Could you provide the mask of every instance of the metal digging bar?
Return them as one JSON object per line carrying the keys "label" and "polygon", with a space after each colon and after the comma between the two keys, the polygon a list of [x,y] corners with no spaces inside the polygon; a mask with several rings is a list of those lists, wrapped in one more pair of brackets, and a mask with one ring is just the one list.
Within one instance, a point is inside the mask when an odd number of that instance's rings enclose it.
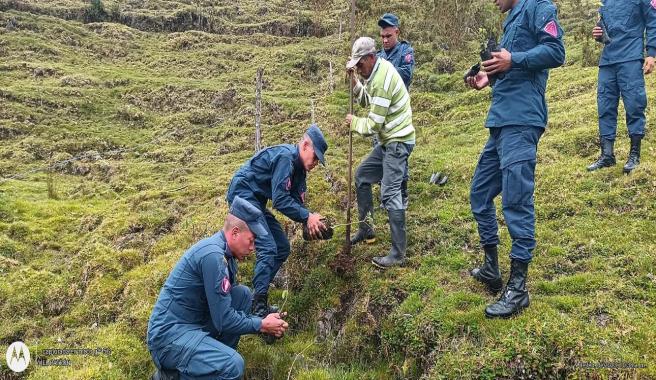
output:
{"label": "metal digging bar", "polygon": [[[351,211],[352,189],[352,149],[353,151],[352,142],[352,132],[349,126],[349,139],[348,162],[348,176],[347,199],[347,214],[345,243],[343,252],[350,256],[351,250],[350,238],[351,232]],[[353,89],[352,85],[353,77],[353,71],[350,71],[349,76],[349,114],[353,115]]]}

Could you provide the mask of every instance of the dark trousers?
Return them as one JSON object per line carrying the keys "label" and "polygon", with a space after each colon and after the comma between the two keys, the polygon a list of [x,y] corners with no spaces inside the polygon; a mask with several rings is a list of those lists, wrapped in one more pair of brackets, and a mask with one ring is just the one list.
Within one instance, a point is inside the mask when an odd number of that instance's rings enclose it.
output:
{"label": "dark trousers", "polygon": [[535,168],[538,142],[544,130],[543,128],[527,126],[508,126],[489,129],[490,136],[481,154],[471,185],[470,200],[472,212],[477,222],[481,245],[495,245],[499,243],[498,228],[494,198],[501,193],[503,214],[512,240],[511,258],[530,262],[536,244],[535,237],[535,215],[534,206]]}
{"label": "dark trousers", "polygon": [[268,236],[256,236],[255,244],[256,250],[256,261],[254,270],[253,285],[256,294],[263,294],[268,292],[269,285],[276,275],[282,265],[287,259],[290,253],[291,248],[286,234],[280,224],[269,210],[263,209],[263,215],[260,222],[267,230]]}
{"label": "dark trousers", "polygon": [[[356,187],[361,191],[366,191],[371,193],[371,185],[380,182],[382,203],[387,210],[404,210],[401,193],[401,184],[407,173],[407,164],[408,158],[415,145],[397,142],[392,142],[385,145],[377,144],[369,155],[365,158],[357,169],[355,179]],[[358,204],[360,205],[362,200],[358,198]],[[369,195],[368,199],[372,199]]]}
{"label": "dark trousers", "polygon": [[291,247],[286,234],[281,225],[269,210],[259,202],[250,189],[246,189],[242,186],[238,186],[233,180],[228,191],[228,199],[231,200],[236,196],[243,198],[262,211],[263,215],[259,221],[267,230],[268,236],[256,236],[255,242],[256,254],[256,261],[254,270],[253,285],[255,294],[264,294],[268,292],[270,283],[290,254]]}
{"label": "dark trousers", "polygon": [[610,140],[615,140],[616,136],[619,100],[621,95],[626,112],[626,120],[629,136],[644,136],[646,120],[645,113],[647,102],[642,64],[642,60],[631,61],[599,67],[597,96],[599,123],[599,133],[601,137]]}

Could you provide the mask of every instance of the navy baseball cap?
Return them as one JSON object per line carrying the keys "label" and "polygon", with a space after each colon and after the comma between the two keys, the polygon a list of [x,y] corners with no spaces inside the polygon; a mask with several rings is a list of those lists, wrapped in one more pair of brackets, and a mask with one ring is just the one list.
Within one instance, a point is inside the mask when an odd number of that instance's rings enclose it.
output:
{"label": "navy baseball cap", "polygon": [[321,164],[325,166],[325,160],[324,155],[328,148],[328,145],[322,133],[317,124],[313,124],[307,129],[306,133],[312,142],[315,153],[317,157]]}
{"label": "navy baseball cap", "polygon": [[399,27],[399,20],[397,16],[395,14],[391,13],[385,13],[378,22],[378,24],[381,28],[392,27]]}
{"label": "navy baseball cap", "polygon": [[237,196],[235,196],[230,209],[230,214],[240,219],[246,223],[251,231],[257,236],[267,236],[268,234],[266,229],[259,221],[263,214],[259,209],[247,201]]}

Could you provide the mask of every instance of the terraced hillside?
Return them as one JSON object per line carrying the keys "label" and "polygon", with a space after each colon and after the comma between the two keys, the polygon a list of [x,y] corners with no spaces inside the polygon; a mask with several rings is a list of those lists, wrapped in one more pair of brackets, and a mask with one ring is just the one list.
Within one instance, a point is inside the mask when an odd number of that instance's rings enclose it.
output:
{"label": "terraced hillside", "polygon": [[[0,348],[20,339],[28,344],[34,358],[69,359],[70,367],[30,365],[24,376],[30,379],[145,379],[153,370],[145,343],[146,325],[159,289],[178,258],[193,242],[220,229],[227,207],[224,196],[231,174],[254,152],[255,72],[264,67],[262,123],[264,145],[296,141],[314,117],[329,139],[328,166],[309,174],[309,206],[340,223],[345,222],[347,131],[342,122],[349,105],[342,67],[349,52],[348,3],[333,1],[147,1],[0,0]],[[642,165],[628,177],[621,174],[621,166],[589,174],[584,167],[597,156],[595,87],[597,47],[586,35],[594,23],[594,3],[586,0],[557,0],[567,35],[568,63],[552,72],[548,90],[550,125],[540,144],[536,194],[538,247],[528,275],[533,305],[515,320],[486,320],[482,309],[494,299],[469,277],[467,270],[480,261],[476,228],[469,209],[468,186],[487,131],[482,127],[490,97],[489,91],[467,91],[461,83],[461,72],[475,60],[482,29],[498,28],[502,19],[488,1],[390,2],[388,7],[360,0],[357,15],[357,34],[377,35],[376,17],[389,9],[401,15],[404,35],[414,43],[419,63],[411,92],[418,142],[410,161],[409,266],[380,272],[368,262],[390,246],[386,217],[377,212],[378,244],[353,249],[354,266],[335,268],[334,260],[343,240],[305,243],[296,225],[284,220],[294,248],[272,297],[290,313],[291,333],[272,347],[250,336],[240,342],[249,379],[528,378],[656,378],[656,153],[651,132],[643,143]],[[47,348],[107,348],[96,355],[46,355]],[[427,184],[431,172],[447,172],[450,181],[444,188]],[[623,161],[629,151],[623,120],[616,154]],[[368,152],[370,141],[355,138],[356,163]],[[502,228],[502,269],[508,268],[509,236]],[[656,81],[648,76],[650,130],[653,125],[653,97]],[[639,368],[581,368],[603,362],[630,364]],[[252,260],[240,266],[242,283],[250,284]],[[0,360],[0,378],[15,378],[4,362]]]}

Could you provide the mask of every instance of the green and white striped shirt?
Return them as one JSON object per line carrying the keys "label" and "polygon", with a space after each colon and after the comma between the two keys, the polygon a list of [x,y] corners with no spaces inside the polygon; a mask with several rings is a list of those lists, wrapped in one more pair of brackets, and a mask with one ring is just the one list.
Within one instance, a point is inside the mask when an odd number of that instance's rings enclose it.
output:
{"label": "green and white striped shirt", "polygon": [[384,145],[391,142],[415,143],[415,130],[412,124],[412,113],[409,94],[402,79],[392,64],[382,58],[378,57],[370,76],[363,86],[359,81],[354,88],[354,92],[360,105],[364,107],[370,106],[368,117],[353,117],[351,124],[351,130],[365,136],[377,134],[380,143]]}

